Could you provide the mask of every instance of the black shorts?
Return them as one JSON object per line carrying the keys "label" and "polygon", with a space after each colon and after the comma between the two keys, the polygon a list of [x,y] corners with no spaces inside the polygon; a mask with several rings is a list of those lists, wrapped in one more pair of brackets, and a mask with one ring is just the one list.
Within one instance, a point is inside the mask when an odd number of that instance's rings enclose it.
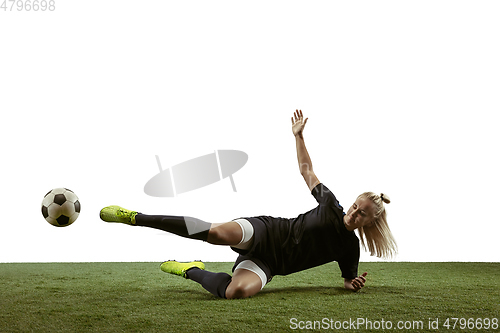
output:
{"label": "black shorts", "polygon": [[239,255],[232,269],[233,273],[236,268],[238,264],[245,260],[250,260],[252,261],[263,270],[266,275],[268,284],[271,281],[273,276],[272,271],[268,263],[266,262],[265,255],[268,251],[267,246],[268,232],[265,223],[259,219],[254,217],[243,217],[242,219],[249,221],[253,227],[254,231],[253,240],[251,247],[247,250],[244,250],[231,247],[231,249],[239,254]]}

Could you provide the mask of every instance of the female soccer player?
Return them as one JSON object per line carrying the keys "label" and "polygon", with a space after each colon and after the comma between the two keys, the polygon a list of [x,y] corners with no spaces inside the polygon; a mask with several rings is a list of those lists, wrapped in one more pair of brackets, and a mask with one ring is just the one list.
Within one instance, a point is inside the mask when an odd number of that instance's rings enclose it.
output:
{"label": "female soccer player", "polygon": [[346,213],[331,191],[319,181],[313,170],[311,161],[304,142],[303,131],[308,119],[304,119],[302,111],[296,110],[292,119],[292,131],[295,137],[298,162],[300,171],[312,194],[318,203],[317,207],[295,218],[280,218],[265,216],[242,218],[227,223],[209,223],[192,217],[146,215],[116,206],[111,206],[101,209],[100,218],[107,222],[119,222],[132,225],[156,228],[188,238],[201,240],[218,245],[228,245],[239,254],[233,268],[233,274],[207,272],[203,263],[198,261],[184,263],[169,261],[162,263],[160,267],[162,271],[196,281],[215,296],[229,299],[250,297],[257,293],[276,275],[285,275],[304,270],[333,261],[337,261],[344,279],[344,288],[355,291],[360,290],[366,283],[366,272],[359,276],[357,274],[360,251],[359,240],[353,231],[358,230],[364,248],[368,247],[371,254],[380,257],[388,257],[396,252],[396,244],[387,223],[384,203],[391,202],[387,196],[366,192],[360,195]]}

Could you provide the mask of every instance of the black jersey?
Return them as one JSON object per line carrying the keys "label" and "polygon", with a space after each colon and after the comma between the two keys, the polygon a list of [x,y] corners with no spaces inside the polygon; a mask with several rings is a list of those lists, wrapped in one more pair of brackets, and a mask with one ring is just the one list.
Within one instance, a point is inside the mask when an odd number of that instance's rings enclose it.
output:
{"label": "black jersey", "polygon": [[254,227],[254,243],[249,250],[232,249],[246,257],[254,257],[259,259],[269,267],[271,275],[285,275],[311,268],[333,261],[337,261],[342,273],[342,277],[349,279],[355,278],[357,274],[360,251],[359,246],[359,240],[355,233],[347,230],[343,222],[344,210],[334,195],[325,185],[319,184],[312,190],[312,194],[318,203],[317,207],[295,218],[280,218],[265,216],[247,218]]}

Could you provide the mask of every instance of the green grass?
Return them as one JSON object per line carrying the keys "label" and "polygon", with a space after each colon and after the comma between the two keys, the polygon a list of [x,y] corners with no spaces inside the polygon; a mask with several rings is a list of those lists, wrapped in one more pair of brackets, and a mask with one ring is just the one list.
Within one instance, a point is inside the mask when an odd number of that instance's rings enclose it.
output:
{"label": "green grass", "polygon": [[[446,318],[499,318],[500,263],[360,263],[360,272],[369,271],[367,286],[357,293],[344,290],[337,263],[333,263],[284,277],[278,276],[256,296],[242,300],[227,300],[215,298],[195,282],[160,272],[158,263],[20,263],[16,264],[0,264],[0,332],[254,332],[269,331],[276,332],[291,331],[291,317],[301,321],[321,321],[325,318],[343,322],[365,318],[373,322],[391,321],[394,329],[399,321],[422,321],[425,328],[406,331],[421,332],[437,332],[428,328],[429,318],[439,318],[439,331],[449,331],[441,325]],[[207,270],[230,272],[233,263],[206,263]],[[371,331],[362,326],[354,331]],[[459,330],[458,323],[455,331],[468,332],[475,330]],[[330,329],[329,331],[350,331]]]}

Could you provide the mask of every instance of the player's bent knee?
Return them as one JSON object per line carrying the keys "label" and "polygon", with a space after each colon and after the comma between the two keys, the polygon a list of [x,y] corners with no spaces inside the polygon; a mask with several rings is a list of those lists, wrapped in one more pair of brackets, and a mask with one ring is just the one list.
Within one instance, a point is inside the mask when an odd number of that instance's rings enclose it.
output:
{"label": "player's bent knee", "polygon": [[237,283],[239,284],[230,284],[227,289],[226,292],[226,298],[229,299],[240,299],[249,297],[254,295],[261,289],[259,288],[253,288],[249,286],[242,283]]}

